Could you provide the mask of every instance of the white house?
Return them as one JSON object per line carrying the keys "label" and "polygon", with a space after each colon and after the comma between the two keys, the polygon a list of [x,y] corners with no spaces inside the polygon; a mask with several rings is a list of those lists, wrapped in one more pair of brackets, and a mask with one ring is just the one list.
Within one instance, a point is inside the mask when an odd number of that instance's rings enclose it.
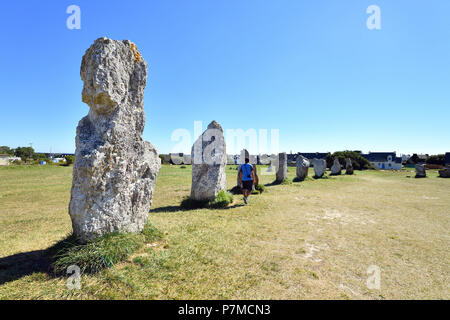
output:
{"label": "white house", "polygon": [[361,155],[372,163],[375,167],[379,169],[390,170],[401,170],[402,168],[402,158],[400,157],[396,157],[396,152],[369,152],[369,154],[361,154]]}
{"label": "white house", "polygon": [[9,165],[9,157],[11,157],[7,154],[0,154],[0,166],[4,166]]}

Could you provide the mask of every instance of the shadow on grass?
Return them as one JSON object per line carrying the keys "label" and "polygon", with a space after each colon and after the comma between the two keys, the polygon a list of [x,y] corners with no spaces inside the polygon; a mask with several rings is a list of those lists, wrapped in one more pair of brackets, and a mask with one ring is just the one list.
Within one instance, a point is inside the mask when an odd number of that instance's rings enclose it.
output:
{"label": "shadow on grass", "polygon": [[192,209],[186,209],[180,206],[163,206],[165,207],[160,207],[153,209],[150,210],[150,214],[153,213],[168,212],[172,212],[187,211],[194,210]]}
{"label": "shadow on grass", "polygon": [[218,209],[220,210],[226,210],[233,209],[239,207],[241,207],[246,206],[242,203],[238,204],[235,204],[227,207],[221,208]]}
{"label": "shadow on grass", "polygon": [[66,237],[50,247],[46,249],[19,253],[0,258],[0,285],[9,282],[17,280],[23,277],[31,275],[35,273],[45,273],[53,278],[58,277],[53,271],[51,256],[55,249],[62,245],[61,244],[66,242],[69,237]]}
{"label": "shadow on grass", "polygon": [[17,280],[25,276],[40,272],[51,274],[51,261],[49,256],[46,250],[37,250],[33,251],[15,254],[7,257],[0,258],[0,285],[9,282]]}
{"label": "shadow on grass", "polygon": [[199,207],[185,208],[181,206],[168,206],[160,207],[153,209],[150,210],[150,214],[153,213],[158,213],[165,212],[169,213],[180,212],[186,212],[195,210],[200,209],[221,210],[227,210],[232,209],[238,207],[244,206],[244,204],[236,204],[231,206],[223,207]]}
{"label": "shadow on grass", "polygon": [[289,179],[286,179],[282,181],[278,181],[276,180],[270,183],[266,183],[264,186],[268,187],[270,186],[283,185],[287,185],[292,184],[293,181]]}

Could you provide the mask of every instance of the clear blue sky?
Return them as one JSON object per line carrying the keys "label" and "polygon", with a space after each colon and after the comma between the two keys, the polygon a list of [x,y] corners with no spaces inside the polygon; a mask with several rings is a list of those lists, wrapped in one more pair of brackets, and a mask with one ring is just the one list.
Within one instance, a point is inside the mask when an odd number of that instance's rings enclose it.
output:
{"label": "clear blue sky", "polygon": [[[348,149],[367,151],[396,151],[400,153],[441,153],[450,150],[450,0],[415,1],[347,0],[309,1],[293,0],[226,0],[60,1],[3,1],[0,13],[2,47],[0,51],[1,77],[0,145],[27,146],[31,141],[36,150],[42,152],[74,152],[76,123],[88,112],[88,106],[81,102],[82,83],[79,74],[81,59],[85,51],[96,38],[103,36],[115,39],[129,39],[135,43],[149,65],[149,80],[145,93],[146,127],[143,138],[152,142],[161,153],[170,152],[176,143],[170,140],[174,129],[183,128],[193,131],[194,120],[203,121],[204,128],[214,118],[226,129],[280,129],[280,151],[332,151]],[[76,3],[81,9],[81,30],[66,29],[66,7]],[[373,3],[381,8],[381,30],[368,30],[366,8]]]}

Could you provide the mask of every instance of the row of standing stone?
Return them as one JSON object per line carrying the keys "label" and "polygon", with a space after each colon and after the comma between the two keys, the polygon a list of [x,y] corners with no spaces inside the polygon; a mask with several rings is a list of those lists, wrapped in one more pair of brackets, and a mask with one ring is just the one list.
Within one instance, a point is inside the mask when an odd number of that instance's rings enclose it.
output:
{"label": "row of standing stone", "polygon": [[[415,169],[416,174],[415,177],[418,178],[424,178],[427,176],[426,172],[426,168],[424,164],[416,164]],[[450,178],[450,165],[446,165],[446,166],[438,171],[439,175],[439,177],[444,178]]]}
{"label": "row of standing stone", "polygon": [[[161,165],[161,160],[152,144],[142,139],[145,122],[144,105],[143,101],[147,75],[147,64],[137,50],[137,46],[127,40],[119,41],[99,37],[83,56],[80,73],[83,82],[82,101],[89,105],[90,110],[86,116],[80,120],[77,129],[75,158],[69,212],[72,222],[74,233],[81,242],[92,240],[107,233],[118,232],[140,232],[146,223],[151,205],[156,181]],[[195,200],[213,200],[220,191],[226,189],[226,179],[225,168],[227,164],[226,148],[222,127],[214,120],[193,145],[191,153],[192,167],[192,179],[191,198]],[[287,153],[279,153],[276,181],[283,182],[287,175]],[[307,176],[310,163],[304,156],[297,159],[297,179],[304,180]],[[327,166],[325,160],[313,159],[312,163],[316,177],[323,177]],[[342,169],[337,158],[330,170],[332,175],[340,174]],[[346,173],[351,175],[353,171],[351,160],[347,158]],[[450,177],[450,166],[440,171],[441,177]]]}
{"label": "row of standing stone", "polygon": [[[315,178],[319,178],[323,177],[326,171],[327,164],[325,159],[313,159],[311,162],[306,158],[300,155],[299,155],[296,162],[296,177],[298,181],[303,181],[307,178],[310,165],[312,164],[315,174]],[[276,182],[281,183],[287,179],[287,154],[284,152],[278,154],[278,167],[276,175]],[[336,157],[333,164],[331,168],[331,175],[341,175],[342,171],[342,166],[339,161]],[[354,170],[352,162],[350,158],[346,158],[346,175],[352,175]]]}

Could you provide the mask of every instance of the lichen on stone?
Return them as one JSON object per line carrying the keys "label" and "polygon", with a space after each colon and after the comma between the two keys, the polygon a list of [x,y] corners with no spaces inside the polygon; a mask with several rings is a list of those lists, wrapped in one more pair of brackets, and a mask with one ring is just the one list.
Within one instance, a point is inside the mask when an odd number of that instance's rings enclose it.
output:
{"label": "lichen on stone", "polygon": [[131,43],[131,49],[135,58],[136,62],[140,62],[141,59],[141,55],[137,48],[137,47],[132,41]]}

